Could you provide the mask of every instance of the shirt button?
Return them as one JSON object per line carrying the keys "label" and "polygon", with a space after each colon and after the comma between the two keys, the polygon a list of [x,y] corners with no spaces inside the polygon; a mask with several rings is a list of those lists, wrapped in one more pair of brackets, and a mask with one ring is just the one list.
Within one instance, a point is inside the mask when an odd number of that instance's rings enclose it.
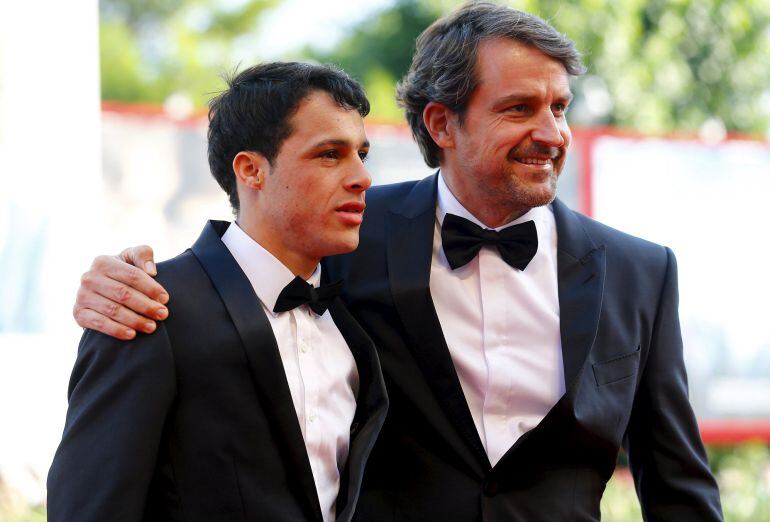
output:
{"label": "shirt button", "polygon": [[307,343],[306,344],[303,340],[301,343],[300,341],[300,349],[302,353],[308,353],[310,349],[310,348]]}
{"label": "shirt button", "polygon": [[310,423],[315,422],[316,418],[317,420],[317,415],[315,412],[311,412],[308,416],[308,419]]}

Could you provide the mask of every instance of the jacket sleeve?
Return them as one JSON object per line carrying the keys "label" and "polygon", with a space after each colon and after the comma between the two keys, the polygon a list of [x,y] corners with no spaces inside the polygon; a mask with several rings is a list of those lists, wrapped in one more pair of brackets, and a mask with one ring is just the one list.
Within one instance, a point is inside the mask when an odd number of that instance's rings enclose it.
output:
{"label": "jacket sleeve", "polygon": [[48,476],[48,518],[50,522],[69,521],[137,521],[142,519],[147,495],[153,474],[166,417],[176,392],[174,362],[170,343],[163,323],[159,323],[158,331],[151,335],[139,334],[133,341],[123,342],[88,329],[82,337],[69,386],[69,403],[63,435]]}
{"label": "jacket sleeve", "polygon": [[667,267],[651,337],[651,341],[643,374],[640,382],[624,444],[626,448],[645,521],[707,522],[723,520],[717,484],[710,471],[695,417],[688,399],[687,378],[683,358],[682,342],[678,314],[678,290],[676,260],[672,252],[666,247]]}

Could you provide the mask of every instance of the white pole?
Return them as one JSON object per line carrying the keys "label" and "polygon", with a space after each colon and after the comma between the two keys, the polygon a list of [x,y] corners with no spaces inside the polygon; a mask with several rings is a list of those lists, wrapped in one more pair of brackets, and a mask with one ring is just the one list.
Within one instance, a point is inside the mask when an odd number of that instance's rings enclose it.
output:
{"label": "white pole", "polygon": [[64,421],[67,382],[80,333],[71,317],[71,308],[80,273],[87,267],[92,253],[87,244],[103,234],[100,219],[102,201],[100,124],[98,28],[98,2],[63,2],[56,0],[41,0],[34,2],[0,2],[0,425],[0,476],[33,504],[44,500],[44,482]]}

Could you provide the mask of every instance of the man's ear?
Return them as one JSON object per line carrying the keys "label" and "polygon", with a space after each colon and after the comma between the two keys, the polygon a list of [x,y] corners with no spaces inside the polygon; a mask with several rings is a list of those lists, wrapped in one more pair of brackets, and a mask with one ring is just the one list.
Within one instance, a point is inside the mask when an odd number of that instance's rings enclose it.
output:
{"label": "man's ear", "polygon": [[232,166],[237,180],[247,188],[253,190],[262,190],[266,176],[269,174],[270,164],[266,157],[260,153],[249,151],[239,151],[233,160]]}
{"label": "man's ear", "polygon": [[456,115],[446,106],[442,103],[431,101],[425,107],[423,111],[423,120],[426,128],[434,141],[441,149],[454,148],[453,132]]}

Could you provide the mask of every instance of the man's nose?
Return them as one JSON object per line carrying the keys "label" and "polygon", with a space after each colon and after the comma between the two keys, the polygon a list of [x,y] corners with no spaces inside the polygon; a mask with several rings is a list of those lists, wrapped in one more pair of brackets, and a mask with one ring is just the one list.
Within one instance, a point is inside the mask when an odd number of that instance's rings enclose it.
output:
{"label": "man's nose", "polygon": [[371,176],[362,161],[358,161],[352,168],[352,170],[348,177],[346,184],[346,189],[352,191],[358,192],[367,190],[371,186],[372,180]]}
{"label": "man's nose", "polygon": [[565,139],[562,133],[559,123],[554,115],[550,110],[543,110],[537,121],[536,125],[532,133],[532,140],[552,147],[560,147],[565,144]]}

